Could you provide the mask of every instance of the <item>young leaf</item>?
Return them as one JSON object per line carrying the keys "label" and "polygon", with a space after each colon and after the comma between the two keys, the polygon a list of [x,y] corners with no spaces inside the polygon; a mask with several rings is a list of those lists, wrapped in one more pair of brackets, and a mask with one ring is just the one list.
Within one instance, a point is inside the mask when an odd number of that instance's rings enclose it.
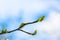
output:
{"label": "young leaf", "polygon": [[1,33],[4,33],[5,31],[4,27],[3,26]]}
{"label": "young leaf", "polygon": [[3,26],[1,33],[7,33],[8,32],[6,28],[5,30]]}
{"label": "young leaf", "polygon": [[32,35],[36,35],[37,34],[37,30],[36,29]]}
{"label": "young leaf", "polygon": [[43,16],[36,21],[40,22],[43,21],[45,17],[46,16]]}
{"label": "young leaf", "polygon": [[25,23],[22,23],[20,27],[18,28],[20,29],[24,27]]}

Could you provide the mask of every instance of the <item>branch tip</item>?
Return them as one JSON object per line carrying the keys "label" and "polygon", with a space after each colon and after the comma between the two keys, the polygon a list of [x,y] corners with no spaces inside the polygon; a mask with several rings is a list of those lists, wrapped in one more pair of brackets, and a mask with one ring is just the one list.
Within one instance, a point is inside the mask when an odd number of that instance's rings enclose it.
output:
{"label": "branch tip", "polygon": [[31,24],[38,22],[40,22],[44,20],[45,16],[43,16],[39,18],[35,21],[26,23],[21,23],[21,25],[19,26],[20,27],[11,31],[8,31],[6,28],[5,30],[3,26],[1,33],[0,34],[0,35],[3,34],[9,33],[19,30],[25,33],[32,35],[36,35],[37,34],[37,30],[34,31],[34,33],[30,33],[20,29],[22,28],[26,25]]}
{"label": "branch tip", "polygon": [[37,30],[36,29],[32,35],[36,35],[37,34]]}
{"label": "branch tip", "polygon": [[45,16],[43,16],[37,19],[39,20],[36,21],[40,22],[44,20]]}

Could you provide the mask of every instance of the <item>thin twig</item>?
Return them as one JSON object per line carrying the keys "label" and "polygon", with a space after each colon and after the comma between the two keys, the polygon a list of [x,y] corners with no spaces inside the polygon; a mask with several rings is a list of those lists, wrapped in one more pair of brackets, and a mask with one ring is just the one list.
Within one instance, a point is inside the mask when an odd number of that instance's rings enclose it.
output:
{"label": "thin twig", "polygon": [[0,33],[0,35],[13,32],[16,31],[21,31],[30,35],[34,35],[34,33],[27,32],[21,29],[21,27],[24,27],[26,25],[36,23],[38,21],[34,21],[34,22],[25,23],[18,28],[11,31],[9,31],[5,33]]}
{"label": "thin twig", "polygon": [[13,32],[16,31],[21,31],[30,35],[35,35],[37,32],[35,29],[34,33],[27,32],[21,29],[22,28],[26,25],[35,23],[43,20],[44,18],[44,16],[42,16],[42,17],[35,21],[34,22],[22,23],[21,24],[19,27],[20,28],[15,29],[11,31],[9,31],[3,30],[0,34],[0,35]]}

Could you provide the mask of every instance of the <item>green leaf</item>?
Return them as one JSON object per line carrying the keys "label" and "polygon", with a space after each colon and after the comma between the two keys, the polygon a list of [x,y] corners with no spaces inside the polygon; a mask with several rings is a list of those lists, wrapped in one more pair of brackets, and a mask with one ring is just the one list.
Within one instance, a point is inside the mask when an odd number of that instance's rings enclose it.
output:
{"label": "green leaf", "polygon": [[32,35],[36,35],[37,34],[37,30],[36,29]]}
{"label": "green leaf", "polygon": [[6,32],[5,31],[4,26],[2,29],[2,33]]}
{"label": "green leaf", "polygon": [[1,33],[7,33],[8,32],[6,28],[5,30],[3,26]]}
{"label": "green leaf", "polygon": [[19,29],[24,27],[25,23],[22,23],[19,28]]}
{"label": "green leaf", "polygon": [[40,22],[44,20],[45,16],[43,16],[41,17],[36,21]]}

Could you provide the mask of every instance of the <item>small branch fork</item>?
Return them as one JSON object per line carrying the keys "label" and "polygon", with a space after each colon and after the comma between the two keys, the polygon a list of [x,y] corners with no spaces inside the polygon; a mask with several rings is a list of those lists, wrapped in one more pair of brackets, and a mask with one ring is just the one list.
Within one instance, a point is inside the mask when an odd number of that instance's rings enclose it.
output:
{"label": "small branch fork", "polygon": [[34,22],[22,23],[21,24],[19,27],[20,28],[15,29],[11,31],[3,30],[2,28],[2,33],[1,31],[0,35],[13,32],[16,31],[21,31],[30,35],[36,35],[37,31],[36,29],[33,33],[27,32],[21,29],[26,25],[31,24],[43,21],[45,16],[43,16],[41,17],[35,21]]}

